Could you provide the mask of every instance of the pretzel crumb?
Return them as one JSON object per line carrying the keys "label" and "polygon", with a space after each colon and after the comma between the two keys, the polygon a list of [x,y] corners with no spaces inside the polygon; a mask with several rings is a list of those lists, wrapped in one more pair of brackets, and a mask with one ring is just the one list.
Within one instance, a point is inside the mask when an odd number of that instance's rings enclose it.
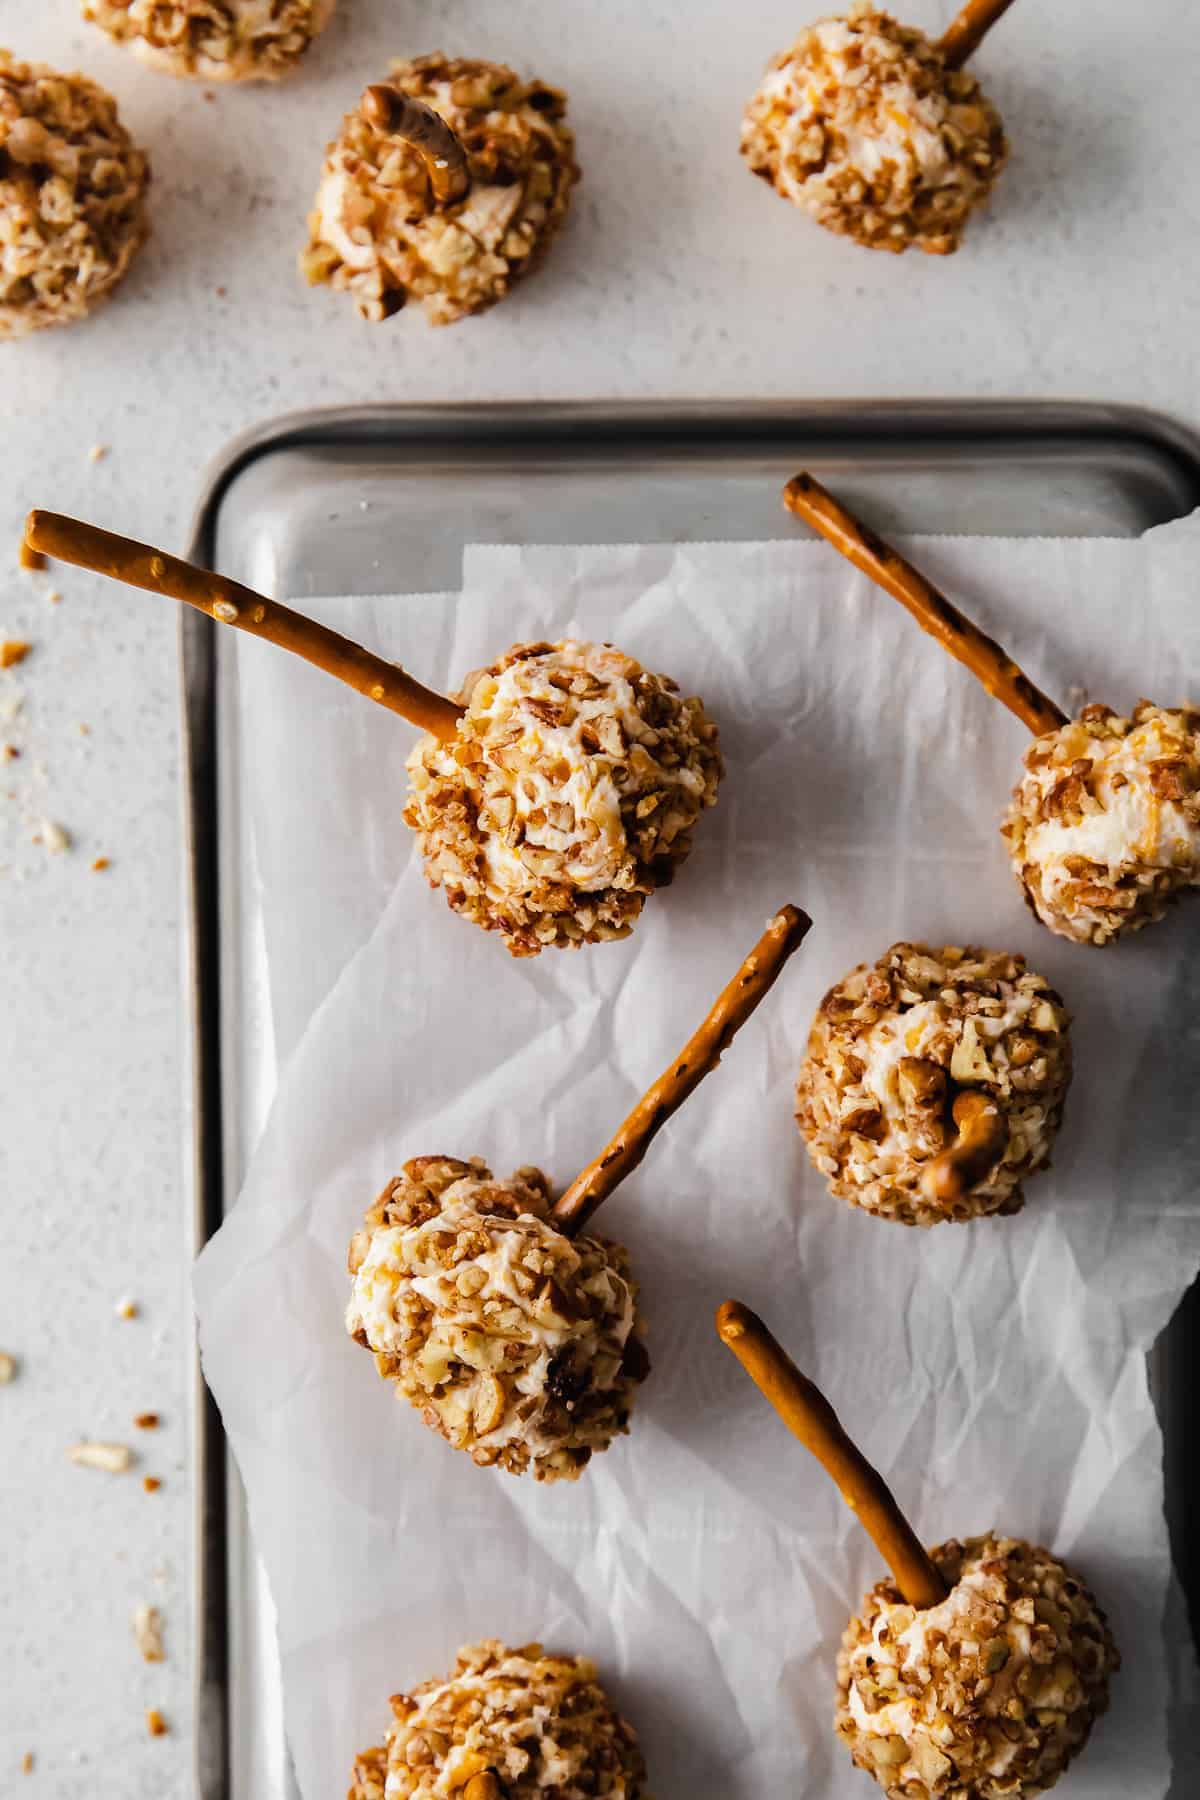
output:
{"label": "pretzel crumb", "polygon": [[167,1734],[169,1727],[161,1712],[156,1708],[146,1710],[146,1722],[149,1733],[153,1738]]}
{"label": "pretzel crumb", "polygon": [[133,1460],[133,1453],[126,1445],[95,1441],[85,1441],[69,1447],[68,1455],[71,1461],[78,1465],[113,1473],[120,1473],[128,1470]]}
{"label": "pretzel crumb", "polygon": [[133,1616],[133,1632],[144,1661],[150,1663],[166,1661],[163,1642],[161,1615],[156,1607],[143,1605],[137,1608]]}
{"label": "pretzel crumb", "polygon": [[18,1366],[15,1358],[8,1353],[0,1352],[0,1385],[10,1384],[15,1378]]}
{"label": "pretzel crumb", "polygon": [[129,1297],[123,1297],[116,1302],[115,1310],[117,1317],[126,1320],[131,1320],[139,1317],[139,1308],[137,1303]]}
{"label": "pretzel crumb", "polygon": [[30,653],[32,646],[29,642],[21,640],[4,640],[0,645],[0,669],[5,669],[16,666],[23,662]]}
{"label": "pretzel crumb", "polygon": [[158,1491],[162,1485],[160,1478],[150,1475],[143,1477],[142,1487],[146,1493],[153,1493]]}
{"label": "pretzel crumb", "polygon": [[8,743],[5,743],[0,746],[0,761],[8,762],[19,759],[21,753],[18,748]]}
{"label": "pretzel crumb", "polygon": [[91,872],[102,872],[108,870],[111,866],[110,860],[107,856],[101,855],[94,859],[91,865]]}
{"label": "pretzel crumb", "polygon": [[133,1423],[138,1429],[147,1430],[154,1430],[158,1428],[160,1423],[160,1415],[155,1412],[144,1412],[135,1416]]}
{"label": "pretzel crumb", "polygon": [[96,443],[89,449],[88,456],[89,461],[93,463],[97,463],[105,459],[109,453],[109,446],[105,444]]}
{"label": "pretzel crumb", "polygon": [[46,596],[47,602],[53,605],[57,605],[61,603],[63,597],[61,591],[57,589],[52,589],[47,592]]}
{"label": "pretzel crumb", "polygon": [[21,569],[27,572],[37,572],[44,571],[48,566],[48,558],[42,553],[36,550],[23,539],[18,547],[18,562]]}
{"label": "pretzel crumb", "polygon": [[34,1752],[28,1751],[23,1754],[21,1765],[22,1774],[28,1775],[32,1773],[34,1768]]}

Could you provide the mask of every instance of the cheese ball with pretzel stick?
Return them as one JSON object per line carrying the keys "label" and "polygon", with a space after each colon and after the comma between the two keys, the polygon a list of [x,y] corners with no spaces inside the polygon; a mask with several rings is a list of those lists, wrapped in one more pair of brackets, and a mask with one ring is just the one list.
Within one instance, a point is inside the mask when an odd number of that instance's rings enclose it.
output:
{"label": "cheese ball with pretzel stick", "polygon": [[0,49],[0,340],[81,320],[123,280],[148,234],[147,201],[150,177],[149,163],[120,121],[115,101],[106,91],[80,74],[62,74],[41,64],[24,64]]}
{"label": "cheese ball with pretzel stick", "polygon": [[545,1481],[577,1478],[592,1456],[625,1431],[637,1387],[650,1369],[640,1338],[636,1285],[623,1248],[582,1231],[597,1209],[641,1161],[654,1137],[710,1071],[768,992],[811,925],[797,908],[785,905],[775,916],[698,1027],[604,1148],[554,1202],[547,1176],[529,1166],[500,1182],[482,1161],[426,1156],[408,1162],[375,1203],[351,1243],[349,1263],[354,1282],[345,1321],[350,1335],[374,1354],[377,1369],[420,1413],[424,1422],[479,1463]]}
{"label": "cheese ball with pretzel stick", "polygon": [[1162,917],[1172,901],[1200,885],[1200,709],[1189,705],[1167,710],[1143,699],[1128,719],[1097,703],[1056,731],[1037,737],[1025,752],[1024,769],[1002,828],[1017,879],[1032,910],[1052,931],[1081,943],[1107,944]]}
{"label": "cheese ball with pretzel stick", "polygon": [[844,1633],[837,1664],[836,1731],[853,1758],[894,1800],[941,1800],[942,1796],[972,1796],[974,1800],[1022,1800],[1050,1789],[1087,1741],[1095,1721],[1107,1709],[1110,1679],[1121,1663],[1104,1613],[1086,1584],[1051,1553],[1023,1540],[994,1534],[936,1545],[929,1554],[949,1590],[945,1599],[922,1610],[905,1602],[893,1578],[884,1578],[870,1591]]}
{"label": "cheese ball with pretzel stick", "polygon": [[1058,994],[1017,955],[966,948],[897,943],[873,965],[861,964],[825,995],[814,1021],[797,1088],[797,1120],[813,1161],[836,1196],[879,1217],[922,1226],[1020,1210],[1024,1179],[1048,1164],[1071,1075],[1069,1017]]}
{"label": "cheese ball with pretzel stick", "polygon": [[485,929],[498,931],[514,956],[627,936],[650,893],[669,882],[689,851],[700,812],[715,803],[722,767],[717,730],[698,699],[681,699],[676,684],[610,646],[569,641],[516,646],[464,688],[465,711],[451,743],[429,734],[409,756],[410,797],[404,819],[418,834],[428,881],[443,891],[451,907]]}
{"label": "cheese ball with pretzel stick", "polygon": [[392,64],[389,81],[370,87],[328,148],[309,224],[310,240],[300,266],[311,285],[326,283],[351,295],[362,318],[375,323],[395,315],[411,297],[421,300],[430,324],[450,324],[495,305],[541,263],[565,219],[579,174],[563,92],[535,80],[523,80],[502,64],[436,55]]}
{"label": "cheese ball with pretzel stick", "polygon": [[459,1800],[648,1800],[645,1765],[634,1730],[616,1712],[588,1658],[554,1655],[535,1642],[513,1650],[492,1639],[459,1650],[454,1673],[391,1697],[392,1719],[383,1744],[358,1755],[347,1800],[436,1800],[443,1795]]}
{"label": "cheese ball with pretzel stick", "polygon": [[292,73],[333,16],[338,0],[82,0],[82,16],[132,52],[147,67],[178,77],[207,82],[276,81]]}
{"label": "cheese ball with pretzel stick", "polygon": [[867,0],[861,0],[843,17],[829,17],[802,32],[793,46],[773,59],[746,112],[740,145],[751,171],[829,230],[872,248],[899,253],[911,248],[943,255],[957,250],[971,215],[987,198],[1008,156],[1002,119],[973,76],[948,61],[943,49],[918,30],[901,25]]}

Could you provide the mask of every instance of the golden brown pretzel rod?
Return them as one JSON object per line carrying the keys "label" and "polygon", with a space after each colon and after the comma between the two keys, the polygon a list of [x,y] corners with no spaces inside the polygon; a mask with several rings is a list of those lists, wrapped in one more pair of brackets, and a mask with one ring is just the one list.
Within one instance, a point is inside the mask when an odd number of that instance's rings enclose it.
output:
{"label": "golden brown pretzel rod", "polygon": [[457,135],[434,108],[404,93],[392,84],[368,85],[360,102],[363,115],[378,129],[411,145],[422,156],[435,198],[441,205],[452,204],[465,196],[471,184],[466,152]]}
{"label": "golden brown pretzel rod", "polygon": [[991,28],[1015,1],[1013,0],[968,0],[936,44],[947,67],[954,69],[960,68],[975,51]]}
{"label": "golden brown pretzel rod", "polygon": [[643,1158],[657,1132],[716,1065],[738,1031],[773,986],[788,959],[812,927],[809,917],[793,905],[783,906],[698,1028],[661,1076],[652,1085],[599,1156],[585,1168],[560,1198],[552,1212],[556,1223],[568,1235],[574,1235]]}
{"label": "golden brown pretzel rod", "polygon": [[811,526],[852,563],[905,607],[918,624],[976,676],[987,692],[1004,703],[1035,735],[1057,729],[1067,722],[1067,715],[1029,680],[998,643],[981,631],[914,567],[867,528],[808,473],[799,473],[785,486],[783,498],[787,508]]}
{"label": "golden brown pretzel rod", "polygon": [[454,738],[462,708],[409,676],[403,670],[330,629],[235,582],[137,542],[62,515],[35,509],[28,514],[24,541],[34,549],[56,559],[188,604],[212,617],[294,653],[415,725],[447,742]]}
{"label": "golden brown pretzel rod", "polygon": [[883,1557],[904,1599],[919,1610],[936,1605],[946,1598],[948,1587],[902,1513],[883,1479],[848,1438],[831,1406],[818,1389],[800,1372],[759,1317],[739,1302],[727,1300],[719,1308],[716,1317],[718,1334],[793,1434],[823,1465],[837,1485],[844,1501],[860,1520]]}
{"label": "golden brown pretzel rod", "polygon": [[993,1098],[978,1089],[958,1093],[951,1113],[959,1133],[957,1140],[930,1163],[922,1173],[921,1186],[927,1198],[944,1206],[958,1201],[987,1173],[1003,1149],[1007,1139],[1007,1125]]}

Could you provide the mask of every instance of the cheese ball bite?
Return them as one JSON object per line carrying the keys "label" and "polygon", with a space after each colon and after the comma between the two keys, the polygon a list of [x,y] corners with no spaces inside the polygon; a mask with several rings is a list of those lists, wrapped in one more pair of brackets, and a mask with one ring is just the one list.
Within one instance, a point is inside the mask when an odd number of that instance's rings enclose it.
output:
{"label": "cheese ball bite", "polygon": [[1085,1584],[1048,1552],[1015,1538],[993,1535],[942,1544],[930,1553],[950,1589],[944,1602],[921,1611],[905,1603],[893,1579],[880,1580],[846,1629],[838,1659],[835,1729],[858,1767],[871,1774],[891,1800],[1020,1800],[1051,1788],[1086,1742],[1095,1721],[1108,1705],[1110,1679],[1121,1663],[1103,1612]]}
{"label": "cheese ball bite", "polygon": [[1101,704],[1092,705],[1059,730],[1036,738],[1024,755],[1024,768],[1002,828],[1016,876],[1032,911],[1055,933],[1081,943],[1105,945],[1162,917],[1173,900],[1200,885],[1200,710],[1188,705],[1168,710],[1143,699],[1127,719]]}
{"label": "cheese ball bite", "polygon": [[348,1800],[510,1800],[648,1800],[645,1765],[634,1730],[619,1716],[598,1680],[596,1667],[588,1658],[548,1655],[537,1642],[512,1651],[493,1639],[460,1650],[453,1675],[391,1697],[393,1719],[382,1746],[365,1751],[356,1760]]}
{"label": "cheese ball bite", "polygon": [[449,324],[492,307],[542,262],[568,211],[573,188],[579,177],[563,93],[538,81],[524,81],[503,64],[437,55],[392,63],[389,86],[433,109],[457,137],[466,157],[467,182],[456,196],[438,198],[422,151],[377,121],[368,98],[344,118],[340,134],[328,147],[309,224],[310,240],[300,265],[310,284],[328,284],[351,295],[362,318],[375,322],[394,316],[412,297],[421,301],[431,324]]}
{"label": "cheese ball bite", "polygon": [[[1058,994],[1017,955],[966,948],[896,943],[873,965],[861,964],[825,995],[814,1021],[797,1087],[797,1120],[812,1159],[836,1196],[881,1218],[923,1226],[1021,1210],[1024,1179],[1048,1164],[1071,1075],[1069,1016]],[[963,1193],[945,1201],[930,1191],[929,1171],[955,1144],[954,1107],[964,1093],[977,1094],[994,1113],[998,1129],[994,1150]]]}
{"label": "cheese ball bite", "polygon": [[407,759],[411,794],[403,817],[417,833],[429,883],[442,889],[451,907],[485,929],[499,931],[513,956],[625,937],[650,893],[669,882],[689,851],[700,812],[715,803],[722,767],[717,730],[698,699],[681,699],[677,686],[612,647],[569,641],[516,646],[488,670],[472,678],[461,697],[467,706],[454,741],[424,736]]}
{"label": "cheese ball bite", "polygon": [[1002,119],[971,74],[947,65],[940,49],[920,31],[902,25],[866,0],[841,17],[829,17],[802,32],[792,48],[774,57],[746,112],[740,146],[751,170],[824,227],[870,248],[899,253],[911,248],[942,256],[957,250],[971,215],[987,198],[1008,154]]}
{"label": "cheese ball bite", "polygon": [[23,63],[0,49],[0,340],[81,320],[122,281],[148,233],[146,202],[150,178],[149,162],[120,121],[115,101],[106,91],[80,74],[62,74],[44,65]]}
{"label": "cheese ball bite", "polygon": [[338,0],[82,0],[82,17],[125,46],[148,67],[178,77],[206,82],[276,81],[292,73],[333,16]]}
{"label": "cheese ball bite", "polygon": [[649,1371],[649,1360],[638,1336],[637,1293],[625,1250],[605,1239],[565,1236],[552,1222],[548,1179],[536,1168],[524,1168],[500,1182],[482,1161],[425,1156],[408,1162],[371,1209],[351,1245],[349,1264],[354,1283],[345,1322],[352,1337],[374,1353],[377,1369],[454,1448],[466,1451],[476,1463],[548,1481],[577,1479],[593,1454],[625,1432],[638,1385]]}

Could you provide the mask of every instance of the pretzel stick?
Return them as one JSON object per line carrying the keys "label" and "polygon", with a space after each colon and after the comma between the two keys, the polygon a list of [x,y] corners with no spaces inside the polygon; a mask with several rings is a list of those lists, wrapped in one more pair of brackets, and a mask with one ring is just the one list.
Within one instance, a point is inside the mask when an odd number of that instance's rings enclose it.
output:
{"label": "pretzel stick", "polygon": [[887,1485],[845,1433],[833,1409],[818,1389],[799,1371],[760,1318],[739,1302],[726,1300],[716,1314],[718,1334],[789,1429],[823,1465],[881,1553],[905,1601],[921,1610],[945,1600],[949,1589],[899,1508]]}
{"label": "pretzel stick", "polygon": [[787,904],[774,916],[762,937],[668,1069],[655,1081],[600,1155],[582,1171],[553,1208],[553,1219],[568,1237],[579,1231],[602,1203],[642,1160],[656,1134],[719,1061],[736,1034],[771,989],[791,954],[797,949],[811,927],[811,919],[796,907]]}
{"label": "pretzel stick", "polygon": [[52,557],[193,606],[213,618],[288,650],[443,741],[453,740],[462,708],[412,678],[399,668],[330,629],[235,582],[137,542],[62,515],[35,509],[26,518],[25,541],[30,547]]}
{"label": "pretzel stick", "polygon": [[934,47],[941,52],[945,65],[951,69],[960,69],[978,47],[990,29],[1013,4],[1013,0],[968,0]]}
{"label": "pretzel stick", "polygon": [[961,1199],[988,1171],[1004,1147],[1007,1139],[1007,1126],[994,1100],[978,1089],[958,1093],[951,1113],[959,1132],[956,1142],[931,1162],[923,1172],[920,1185],[927,1198],[937,1203],[951,1204]]}
{"label": "pretzel stick", "polygon": [[947,598],[897,552],[873,534],[810,475],[802,471],[785,486],[783,498],[787,508],[815,529],[838,551],[901,604],[947,653],[965,665],[992,696],[1000,700],[1036,735],[1055,730],[1067,723],[1067,715],[1029,680],[998,643],[975,626]]}
{"label": "pretzel stick", "polygon": [[441,205],[452,204],[465,196],[471,185],[466,151],[458,137],[435,109],[389,84],[376,84],[367,87],[361,100],[361,110],[366,119],[379,130],[412,146],[424,160],[435,199]]}

